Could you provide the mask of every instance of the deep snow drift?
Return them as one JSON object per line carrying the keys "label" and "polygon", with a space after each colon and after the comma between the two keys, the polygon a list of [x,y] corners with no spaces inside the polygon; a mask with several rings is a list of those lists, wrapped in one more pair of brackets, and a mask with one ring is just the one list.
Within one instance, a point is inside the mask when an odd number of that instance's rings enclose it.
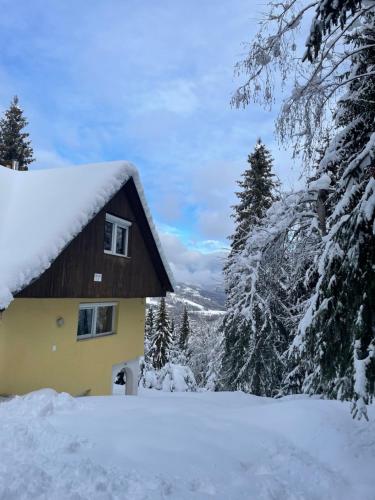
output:
{"label": "deep snow drift", "polygon": [[23,499],[91,499],[226,499],[285,500],[374,499],[375,433],[375,410],[370,408],[370,422],[352,421],[347,404],[299,397],[276,400],[254,397],[239,393],[165,393],[157,391],[145,391],[138,397],[97,397],[74,399],[66,394],[58,394],[51,390],[44,390],[0,404],[0,500]]}

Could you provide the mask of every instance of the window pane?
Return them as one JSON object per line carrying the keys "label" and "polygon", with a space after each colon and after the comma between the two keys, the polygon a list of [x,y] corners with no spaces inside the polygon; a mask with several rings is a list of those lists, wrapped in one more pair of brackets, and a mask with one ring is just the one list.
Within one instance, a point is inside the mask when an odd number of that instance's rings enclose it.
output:
{"label": "window pane", "polygon": [[123,255],[127,254],[126,253],[125,251],[126,249],[126,233],[127,229],[123,228],[124,227],[117,226],[116,243],[116,253]]}
{"label": "window pane", "polygon": [[112,323],[114,308],[113,306],[101,306],[97,308],[96,329],[96,334],[107,333],[112,332],[112,327],[113,321]]}
{"label": "window pane", "polygon": [[112,249],[112,239],[113,225],[111,222],[105,221],[104,241],[104,249],[108,251],[111,251]]}
{"label": "window pane", "polygon": [[91,335],[93,316],[93,309],[87,309],[80,309],[79,312],[79,318],[78,325],[77,336]]}

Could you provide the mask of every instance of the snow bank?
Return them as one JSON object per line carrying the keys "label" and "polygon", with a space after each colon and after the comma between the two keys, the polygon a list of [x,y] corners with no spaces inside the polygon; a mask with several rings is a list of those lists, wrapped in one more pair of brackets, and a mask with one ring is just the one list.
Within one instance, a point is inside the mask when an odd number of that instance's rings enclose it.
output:
{"label": "snow bank", "polygon": [[[61,403],[61,409],[39,417],[37,410],[31,415],[8,411],[12,403],[0,403],[0,498],[6,500],[148,500],[170,499],[175,500],[244,500],[374,500],[373,474],[375,462],[375,409],[370,405],[370,422],[352,420],[346,403],[290,396],[279,400],[250,396],[243,393],[170,393],[144,390],[139,397],[99,397],[81,398],[74,408]],[[41,399],[56,401],[62,396],[50,391],[43,391],[22,399],[31,411],[32,401],[38,407]]]}
{"label": "snow bank", "polygon": [[0,404],[0,417],[1,421],[0,434],[0,498],[4,500],[59,500],[66,499],[77,500],[144,499],[144,488],[135,475],[127,478],[126,474],[121,474],[110,467],[103,467],[98,460],[93,460],[87,456],[90,446],[85,438],[77,437],[74,432],[70,433],[61,432],[51,424],[51,418],[68,414],[74,410],[74,418],[80,417],[77,411],[80,407],[68,394],[58,394],[51,390],[42,390],[20,398],[16,398],[9,402]]}
{"label": "snow bank", "polygon": [[172,276],[148,208],[137,170],[129,163],[121,161],[56,169],[22,172],[0,167],[0,309],[8,306],[14,294],[43,273],[65,247],[103,207],[110,199],[131,177],[134,181],[165,268],[172,281]]}
{"label": "snow bank", "polygon": [[16,396],[4,405],[0,406],[0,414],[4,415],[25,416],[30,418],[37,417],[44,417],[53,415],[57,413],[76,410],[78,406],[77,400],[68,394],[66,393],[58,393],[52,389],[44,389],[32,392],[24,396]]}

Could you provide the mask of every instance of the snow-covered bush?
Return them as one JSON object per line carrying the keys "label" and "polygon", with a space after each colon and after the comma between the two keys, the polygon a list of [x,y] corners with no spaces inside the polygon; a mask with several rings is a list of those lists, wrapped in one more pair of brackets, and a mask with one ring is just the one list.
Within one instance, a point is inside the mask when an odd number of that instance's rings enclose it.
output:
{"label": "snow-covered bush", "polygon": [[197,385],[193,374],[190,368],[186,366],[169,362],[159,370],[156,370],[151,367],[147,367],[143,366],[141,370],[141,378],[139,384],[142,387],[155,389],[170,392],[189,392],[197,390]]}

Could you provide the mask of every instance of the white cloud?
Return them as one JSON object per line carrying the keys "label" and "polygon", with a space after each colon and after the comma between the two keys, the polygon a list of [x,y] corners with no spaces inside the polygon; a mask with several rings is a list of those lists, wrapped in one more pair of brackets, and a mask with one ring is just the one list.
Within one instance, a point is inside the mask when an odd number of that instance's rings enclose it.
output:
{"label": "white cloud", "polygon": [[39,149],[34,151],[34,155],[38,162],[31,164],[30,168],[32,169],[35,167],[39,169],[48,168],[55,168],[68,166],[70,163],[68,160],[59,155],[55,151],[51,150]]}
{"label": "white cloud", "polygon": [[179,78],[181,79],[174,80],[160,84],[159,87],[141,97],[142,103],[137,109],[138,112],[150,112],[158,110],[166,111],[181,115],[188,115],[194,112],[198,107],[199,102],[196,90],[196,84],[188,80]]}
{"label": "white cloud", "polygon": [[160,236],[162,244],[176,281],[192,284],[197,284],[206,287],[211,287],[222,286],[223,282],[222,269],[225,258],[227,254],[225,251],[218,251],[206,253],[188,248],[176,234],[161,232]]}

